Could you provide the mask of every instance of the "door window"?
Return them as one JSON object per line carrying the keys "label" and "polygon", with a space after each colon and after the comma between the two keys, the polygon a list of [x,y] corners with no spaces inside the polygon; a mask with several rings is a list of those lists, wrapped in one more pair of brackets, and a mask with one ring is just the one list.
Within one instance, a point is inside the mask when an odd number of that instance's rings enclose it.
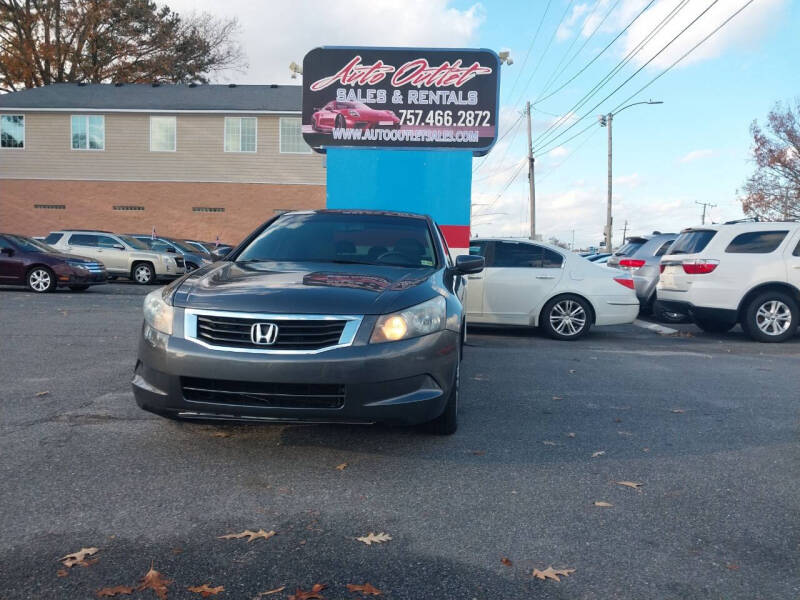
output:
{"label": "door window", "polygon": [[96,236],[97,240],[97,245],[102,248],[113,248],[121,244],[113,238],[106,236]]}
{"label": "door window", "polygon": [[516,268],[540,268],[542,265],[542,254],[543,248],[533,244],[513,242],[496,242],[495,245],[493,267]]}
{"label": "door window", "polygon": [[563,256],[556,252],[543,247],[541,248],[542,254],[542,268],[561,268],[563,261]]}
{"label": "door window", "polygon": [[7,239],[2,236],[0,236],[0,250],[5,249],[13,249],[13,247]]}
{"label": "door window", "polygon": [[91,247],[97,247],[98,245],[97,240],[98,236],[90,234],[72,234],[69,240],[69,244],[73,245]]}
{"label": "door window", "polygon": [[655,256],[661,256],[665,254],[673,244],[674,240],[669,240],[663,244],[655,254]]}
{"label": "door window", "polygon": [[798,242],[798,244],[795,248],[793,252],[793,256],[795,256],[800,257],[800,242]]}
{"label": "door window", "polygon": [[746,253],[763,254],[770,253],[777,249],[788,233],[788,231],[759,231],[740,234],[734,238],[725,250],[726,253]]}

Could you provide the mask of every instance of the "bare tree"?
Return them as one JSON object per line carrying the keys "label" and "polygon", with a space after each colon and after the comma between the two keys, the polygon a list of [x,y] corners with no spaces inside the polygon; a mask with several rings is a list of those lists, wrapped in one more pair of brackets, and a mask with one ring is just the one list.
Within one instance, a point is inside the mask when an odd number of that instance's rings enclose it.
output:
{"label": "bare tree", "polygon": [[760,128],[757,121],[753,121],[750,129],[754,140],[753,153],[756,170],[747,180],[742,189],[742,206],[745,214],[767,220],[800,220],[800,97],[785,107],[779,101],[767,115],[766,131]]}
{"label": "bare tree", "polygon": [[152,0],[0,0],[0,91],[12,91],[61,82],[148,82],[156,80],[170,82],[207,82],[212,74],[231,69],[242,69],[247,65],[236,38],[240,28],[236,19],[220,20],[206,14],[194,14],[184,17],[164,6],[159,8]]}

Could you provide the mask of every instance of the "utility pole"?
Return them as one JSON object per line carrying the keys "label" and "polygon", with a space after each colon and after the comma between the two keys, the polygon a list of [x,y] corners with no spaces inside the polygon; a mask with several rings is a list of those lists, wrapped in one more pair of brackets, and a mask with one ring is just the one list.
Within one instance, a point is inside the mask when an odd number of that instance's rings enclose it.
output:
{"label": "utility pole", "polygon": [[705,225],[706,209],[708,208],[712,208],[717,206],[717,205],[710,203],[695,201],[696,204],[703,206],[703,208],[701,220],[701,224]]}
{"label": "utility pole", "polygon": [[613,113],[609,113],[606,117],[606,125],[608,132],[608,163],[607,186],[607,209],[606,232],[606,252],[613,252],[613,231],[612,227],[613,223],[612,210],[612,129]]}
{"label": "utility pole", "polygon": [[535,160],[533,156],[531,122],[531,105],[529,100],[526,104],[527,126],[528,148],[528,161],[529,171],[528,176],[529,180],[530,224],[530,239],[534,240],[536,238],[535,219],[535,191],[534,164]]}
{"label": "utility pole", "polygon": [[627,242],[624,240],[626,240],[628,224],[627,218],[624,224],[622,241],[622,245],[623,245]]}

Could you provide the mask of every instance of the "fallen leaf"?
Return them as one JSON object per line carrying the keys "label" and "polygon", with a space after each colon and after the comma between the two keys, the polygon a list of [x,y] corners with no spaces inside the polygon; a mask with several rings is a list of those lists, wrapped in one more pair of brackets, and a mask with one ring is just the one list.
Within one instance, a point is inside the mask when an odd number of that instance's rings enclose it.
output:
{"label": "fallen leaf", "polygon": [[559,396],[554,396],[553,395],[552,400],[557,401],[563,400],[563,397]]}
{"label": "fallen leaf", "polygon": [[559,576],[567,576],[576,571],[573,569],[554,569],[551,565],[543,571],[534,568],[532,575],[542,580],[551,579],[559,582],[560,580]]}
{"label": "fallen leaf", "polygon": [[252,600],[258,600],[263,597],[276,594],[282,591],[287,587],[284,584],[283,586],[257,594]]}
{"label": "fallen leaf", "polygon": [[63,577],[61,578],[68,576],[69,572],[65,569],[61,569],[56,572],[57,577]]}
{"label": "fallen leaf", "polygon": [[676,414],[680,414],[685,412],[685,410],[683,409],[679,409],[675,408],[677,409],[672,409],[671,412]]}
{"label": "fallen leaf", "polygon": [[502,557],[501,559],[501,563],[506,566],[510,568],[513,564],[513,562],[509,559],[506,557]]}
{"label": "fallen leaf", "polygon": [[288,600],[325,600],[320,592],[328,586],[320,583],[314,585],[310,591],[304,591],[300,588],[297,588],[295,594],[289,596]]}
{"label": "fallen leaf", "polygon": [[95,593],[98,598],[109,597],[114,597],[120,595],[131,595],[135,588],[121,585],[117,585],[119,586],[102,588]]}
{"label": "fallen leaf", "polygon": [[50,392],[48,391],[42,391],[35,394],[36,397],[42,397],[50,394]]}
{"label": "fallen leaf", "polygon": [[481,374],[477,374],[471,379],[479,381],[484,381],[489,379],[487,375]]}
{"label": "fallen leaf", "polygon": [[486,451],[484,450],[473,450],[472,449],[471,454],[478,456],[482,456],[486,454]]}
{"label": "fallen leaf", "polygon": [[182,553],[183,551],[181,548],[177,547],[172,549],[172,553],[175,555],[178,555]]}
{"label": "fallen leaf", "polygon": [[646,447],[642,448],[642,451],[645,452],[649,452],[650,450],[650,448],[649,447]]}
{"label": "fallen leaf", "polygon": [[80,566],[85,568],[90,566],[99,562],[99,558],[90,558],[92,559],[87,559],[78,563],[76,563]]}
{"label": "fallen leaf", "polygon": [[368,595],[377,596],[382,594],[381,590],[377,589],[369,583],[362,584],[364,585],[348,584],[346,586],[347,590],[353,592],[358,592],[364,595]]}
{"label": "fallen leaf", "polygon": [[[83,548],[77,552],[69,554],[59,559],[68,569],[76,564],[86,563],[86,556],[92,556],[100,550],[96,547],[91,547],[89,548]],[[83,566],[89,566],[87,564]]]}
{"label": "fallen leaf", "polygon": [[614,421],[614,423],[621,423],[622,421],[622,419],[620,418],[615,418]]}
{"label": "fallen leaf", "polygon": [[617,432],[618,434],[623,436],[630,437],[634,435],[633,433],[628,431],[618,430]]}
{"label": "fallen leaf", "polygon": [[240,533],[230,534],[219,536],[218,539],[241,539],[247,537],[249,542],[259,538],[268,539],[276,535],[276,532],[272,530],[267,532],[260,528],[258,532],[247,530]]}
{"label": "fallen leaf", "polygon": [[219,586],[211,588],[207,582],[199,586],[190,586],[186,588],[191,592],[200,594],[204,598],[214,595],[218,594],[224,590],[224,586]]}
{"label": "fallen leaf", "polygon": [[137,591],[152,590],[160,600],[167,600],[167,587],[173,582],[163,577],[160,572],[156,571],[151,562],[151,567],[150,569],[141,580],[140,584],[136,588]]}
{"label": "fallen leaf", "polygon": [[348,463],[344,462],[336,466],[335,469],[341,471],[345,470],[348,466]]}
{"label": "fallen leaf", "polygon": [[739,570],[739,565],[735,563],[731,563],[726,565],[726,568],[734,571]]}
{"label": "fallen leaf", "polygon": [[558,445],[557,443],[549,440],[544,440],[542,443],[545,445],[554,446]]}
{"label": "fallen leaf", "polygon": [[613,504],[603,501],[595,501],[593,506],[602,507],[613,507]]}
{"label": "fallen leaf", "polygon": [[212,436],[218,438],[226,438],[230,437],[231,434],[229,432],[221,431],[216,431],[218,432],[214,432]]}
{"label": "fallen leaf", "polygon": [[629,481],[615,481],[616,484],[638,490],[643,484]]}
{"label": "fallen leaf", "polygon": [[370,532],[367,536],[355,538],[369,546],[373,543],[381,543],[386,542],[392,540],[392,537],[388,534],[382,532],[377,534]]}
{"label": "fallen leaf", "polygon": [[573,374],[577,372],[576,371],[575,369],[571,369],[567,372],[569,372],[569,374]]}
{"label": "fallen leaf", "polygon": [[603,450],[599,450],[601,451],[596,451],[592,453],[591,457],[594,458],[604,455],[606,452]]}
{"label": "fallen leaf", "polygon": [[573,432],[570,432],[565,435],[570,438],[575,438],[576,436],[577,435]]}

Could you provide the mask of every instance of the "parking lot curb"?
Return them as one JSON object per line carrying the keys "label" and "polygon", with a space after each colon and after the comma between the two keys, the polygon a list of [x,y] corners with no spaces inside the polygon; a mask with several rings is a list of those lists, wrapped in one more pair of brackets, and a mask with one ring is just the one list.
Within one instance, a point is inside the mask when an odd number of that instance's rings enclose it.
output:
{"label": "parking lot curb", "polygon": [[654,323],[647,322],[636,318],[632,324],[636,326],[662,335],[671,335],[679,332],[678,330]]}

